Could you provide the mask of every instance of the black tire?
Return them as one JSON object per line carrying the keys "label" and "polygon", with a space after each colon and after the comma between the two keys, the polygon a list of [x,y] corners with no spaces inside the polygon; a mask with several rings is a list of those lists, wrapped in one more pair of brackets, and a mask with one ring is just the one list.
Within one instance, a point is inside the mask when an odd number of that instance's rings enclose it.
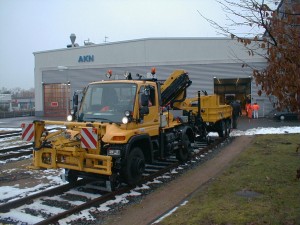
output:
{"label": "black tire", "polygon": [[71,184],[76,182],[78,179],[78,175],[77,171],[69,169],[65,169],[65,180],[70,183],[71,183]]}
{"label": "black tire", "polygon": [[217,130],[219,137],[225,137],[226,133],[226,129],[224,120],[222,120],[218,122],[218,130]]}
{"label": "black tire", "polygon": [[183,134],[182,139],[182,143],[181,148],[178,149],[176,153],[176,158],[181,162],[185,162],[189,160],[191,151],[191,143],[189,139],[187,134]]}
{"label": "black tire", "polygon": [[125,183],[129,184],[130,185],[134,185],[139,184],[142,178],[142,175],[144,171],[145,167],[145,160],[144,155],[140,148],[136,147],[132,149],[127,158],[125,167],[123,173],[124,171],[124,177]]}

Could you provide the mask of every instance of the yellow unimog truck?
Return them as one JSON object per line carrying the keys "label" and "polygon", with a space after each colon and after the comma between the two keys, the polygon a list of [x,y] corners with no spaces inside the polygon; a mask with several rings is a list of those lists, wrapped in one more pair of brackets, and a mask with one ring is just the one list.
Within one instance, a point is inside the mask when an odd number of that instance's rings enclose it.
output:
{"label": "yellow unimog truck", "polygon": [[[140,76],[134,80],[130,73],[126,73],[124,80],[109,80],[90,83],[85,89],[79,106],[78,93],[73,96],[73,113],[68,122],[43,120],[35,121],[31,124],[23,124],[23,138],[32,139],[34,145],[32,169],[48,169],[65,168],[65,177],[68,182],[74,182],[80,177],[90,177],[96,179],[104,179],[110,181],[113,188],[122,182],[131,185],[139,183],[145,168],[145,164],[151,164],[155,160],[164,159],[174,154],[178,160],[184,162],[188,160],[193,148],[194,142],[198,139],[205,139],[209,131],[217,131],[220,136],[228,135],[231,121],[231,106],[220,106],[217,96],[200,96],[190,99],[185,98],[187,89],[192,83],[187,73],[182,70],[175,70],[166,81],[160,81],[155,78],[155,71],[152,69],[152,78],[144,79]],[[49,132],[46,127],[50,125],[59,125],[63,127],[54,132]]]}

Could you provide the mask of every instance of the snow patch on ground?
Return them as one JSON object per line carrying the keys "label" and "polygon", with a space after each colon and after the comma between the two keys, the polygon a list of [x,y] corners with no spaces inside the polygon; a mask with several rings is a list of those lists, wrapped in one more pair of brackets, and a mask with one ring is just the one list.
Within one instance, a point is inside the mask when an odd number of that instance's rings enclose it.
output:
{"label": "snow patch on ground", "polygon": [[[140,187],[135,188],[129,193],[117,196],[115,199],[104,203],[97,208],[90,208],[90,209],[81,211],[79,214],[71,216],[65,219],[60,220],[58,224],[64,225],[73,220],[79,219],[94,220],[94,219],[90,212],[95,211],[109,211],[111,206],[115,204],[125,203],[129,202],[128,197],[141,195],[140,190],[148,189],[150,184],[150,182]],[[289,134],[300,133],[300,126],[296,127],[286,127],[272,128],[274,127],[266,128],[258,128],[246,130],[247,131],[233,130],[229,136],[235,137],[245,135],[277,134]],[[23,197],[29,194],[33,194],[42,188],[44,189],[48,184],[41,184],[31,188],[20,189],[18,185],[12,186],[4,186],[0,187],[0,201],[10,198],[15,199],[13,198],[18,198]],[[44,175],[40,179],[47,178],[50,184],[56,184],[50,188],[55,186],[65,184],[58,175],[53,176],[53,171],[49,170],[45,170]],[[10,217],[32,224],[39,222],[37,218],[34,218],[30,216],[20,212],[15,213],[10,215]],[[184,201],[180,206],[176,207],[170,211],[162,217],[155,221],[153,224],[158,223],[166,217],[170,215],[178,209],[182,205],[187,204]],[[159,178],[151,182],[153,183],[160,183]],[[160,178],[170,178],[167,174]],[[0,214],[2,218],[6,217],[8,215]],[[170,173],[178,173],[175,169]],[[94,198],[96,196],[92,195],[88,197]],[[0,130],[7,130],[0,127]],[[214,136],[213,132],[210,136]],[[13,129],[6,129],[11,131]],[[205,157],[202,155],[199,157]]]}

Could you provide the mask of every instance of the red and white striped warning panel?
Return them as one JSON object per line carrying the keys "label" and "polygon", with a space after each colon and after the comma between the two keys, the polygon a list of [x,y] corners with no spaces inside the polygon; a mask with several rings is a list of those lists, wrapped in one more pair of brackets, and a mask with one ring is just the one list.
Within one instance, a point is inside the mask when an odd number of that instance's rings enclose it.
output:
{"label": "red and white striped warning panel", "polygon": [[96,149],[97,147],[97,141],[98,137],[97,133],[97,129],[93,128],[82,128],[81,131],[81,147],[84,148]]}
{"label": "red and white striped warning panel", "polygon": [[24,123],[21,125],[22,129],[22,140],[30,142],[33,142],[34,140],[34,125],[33,123],[27,124]]}

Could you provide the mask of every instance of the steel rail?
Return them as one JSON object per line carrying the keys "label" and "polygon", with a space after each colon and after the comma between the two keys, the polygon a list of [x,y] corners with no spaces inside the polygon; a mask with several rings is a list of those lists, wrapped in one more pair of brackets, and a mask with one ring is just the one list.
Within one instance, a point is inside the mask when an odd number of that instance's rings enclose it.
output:
{"label": "steel rail", "polygon": [[70,184],[70,183],[63,185],[44,191],[31,195],[12,201],[5,203],[0,205],[0,212],[3,213],[10,211],[10,210],[31,202],[35,199],[40,197],[45,196],[57,195],[57,194],[65,192],[70,189],[87,183],[87,181],[82,179],[83,180],[80,180],[75,183]]}
{"label": "steel rail", "polygon": [[[26,150],[33,147],[32,143],[27,145],[13,147],[2,149],[0,149],[0,160],[6,160],[12,158],[24,156],[31,155],[33,150]],[[22,151],[15,153],[10,153],[10,151],[11,152],[16,151],[23,150],[23,149],[27,151]],[[9,154],[3,154],[5,153],[9,153]]]}
{"label": "steel rail", "polygon": [[13,151],[21,150],[23,149],[27,149],[33,147],[33,144],[29,144],[25,145],[13,147],[5,148],[4,149],[0,149],[0,153],[7,153]]}
{"label": "steel rail", "polygon": [[1,131],[0,135],[0,139],[7,138],[8,137],[12,137],[21,135],[21,131],[14,131],[12,132],[6,132],[2,133]]}
{"label": "steel rail", "polygon": [[[22,135],[22,131],[12,131],[2,132],[1,130],[0,135],[0,139],[10,137]],[[53,127],[55,128],[50,128],[46,130],[48,131],[59,129],[62,129],[59,127]]]}
{"label": "steel rail", "polygon": [[0,155],[0,161],[9,159],[14,158],[16,158],[24,156],[32,155],[32,150],[28,150],[30,151],[17,152],[19,153],[13,153],[5,155]]}

